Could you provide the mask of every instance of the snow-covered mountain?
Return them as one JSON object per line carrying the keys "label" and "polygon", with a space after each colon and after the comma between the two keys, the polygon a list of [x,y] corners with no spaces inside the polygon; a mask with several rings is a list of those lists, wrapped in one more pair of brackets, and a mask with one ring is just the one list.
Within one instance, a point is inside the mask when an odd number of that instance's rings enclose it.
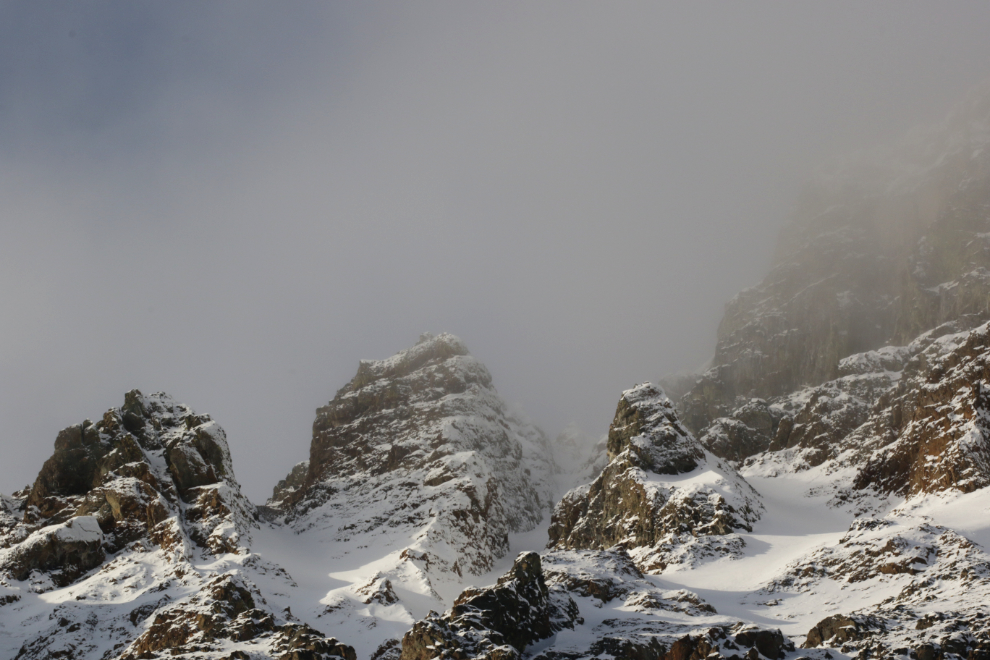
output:
{"label": "snow-covered mountain", "polygon": [[[657,389],[644,385],[623,394],[608,439],[608,463],[595,480],[566,494],[557,506],[541,565],[548,603],[539,616],[519,610],[530,636],[513,642],[485,612],[457,610],[420,622],[404,640],[404,658],[462,657],[601,658],[897,658],[923,660],[990,658],[990,553],[990,447],[988,399],[990,335],[990,85],[976,90],[938,126],[916,131],[896,147],[856,155],[821,177],[803,196],[793,221],[782,233],[774,268],[762,284],[743,292],[727,305],[711,369],[693,378],[672,379],[683,392],[673,407]],[[465,592],[464,604],[477,602],[475,592]]]}
{"label": "snow-covered mountain", "polygon": [[161,393],[146,396],[136,390],[127,393],[122,407],[111,409],[96,424],[88,420],[59,432],[53,456],[45,463],[33,485],[2,500],[0,514],[0,657],[24,660],[59,658],[262,657],[290,657],[308,650],[355,658],[354,650],[298,621],[291,613],[268,602],[264,596],[289,587],[293,582],[285,572],[249,549],[259,529],[255,507],[243,497],[234,476],[224,431],[206,415],[199,415]]}
{"label": "snow-covered mountain", "polygon": [[309,460],[297,466],[277,487],[265,510],[267,518],[282,529],[275,542],[286,534],[310,552],[286,558],[272,543],[271,549],[295,577],[312,568],[322,572],[323,593],[315,594],[307,606],[324,625],[354,631],[357,647],[375,639],[371,650],[397,644],[412,623],[432,610],[445,610],[464,587],[509,561],[510,534],[530,532],[548,520],[555,498],[555,469],[549,438],[499,397],[486,366],[470,355],[463,342],[452,334],[423,335],[414,347],[380,361],[362,361],[354,378],[328,404],[317,411]]}
{"label": "snow-covered mountain", "polygon": [[63,430],[33,486],[0,501],[0,658],[250,658],[397,657],[402,636],[432,609],[445,610],[466,586],[483,583],[512,564],[510,536],[543,535],[556,497],[556,480],[571,478],[553,463],[550,439],[498,396],[487,370],[456,337],[424,335],[415,346],[386,360],[362,362],[354,379],[317,413],[310,456],[277,485],[267,505],[256,507],[241,496],[223,430],[215,422],[162,394],[127,393],[123,407],[109,410],[99,423],[86,422]]}
{"label": "snow-covered mountain", "polygon": [[656,573],[676,564],[693,564],[713,556],[737,554],[742,549],[735,531],[750,530],[762,511],[758,495],[727,463],[708,452],[680,423],[670,401],[656,386],[646,384],[623,393],[608,436],[608,463],[593,483],[569,491],[557,505],[549,531],[550,549],[606,549],[619,545],[630,548],[634,562],[642,569]]}
{"label": "snow-covered mountain", "polygon": [[673,400],[658,385],[642,384],[622,393],[607,436],[598,442],[571,426],[552,440],[497,394],[488,371],[454,335],[424,335],[416,345],[385,360],[367,361],[315,418],[309,457],[278,482],[268,503],[256,507],[240,494],[223,429],[163,394],[127,393],[123,406],[59,432],[53,454],[30,487],[0,499],[0,656],[26,660],[171,658],[315,660],[585,660],[838,660],[990,660],[990,149],[990,86],[976,90],[939,126],[918,131],[890,149],[859,154],[819,178],[803,196],[766,279],[728,303],[710,370],[671,379]]}

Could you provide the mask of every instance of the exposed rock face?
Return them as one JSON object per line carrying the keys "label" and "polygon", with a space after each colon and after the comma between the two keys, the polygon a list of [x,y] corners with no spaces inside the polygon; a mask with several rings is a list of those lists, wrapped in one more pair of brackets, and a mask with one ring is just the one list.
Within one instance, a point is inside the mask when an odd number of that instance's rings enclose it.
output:
{"label": "exposed rock face", "polygon": [[799,391],[772,404],[783,417],[767,450],[750,458],[747,465],[772,464],[789,471],[821,466],[829,473],[843,472],[832,481],[838,503],[873,497],[910,497],[949,490],[970,492],[990,484],[990,429],[986,427],[987,405],[984,390],[990,358],[990,323],[971,328],[974,316],[944,324],[903,347],[889,347],[845,358],[839,366],[847,374],[829,383]]}
{"label": "exposed rock face", "polygon": [[[393,540],[396,550],[420,562],[433,575],[463,575],[490,570],[493,561],[508,552],[507,533],[530,530],[548,514],[553,501],[553,465],[548,437],[511,411],[494,390],[489,372],[455,336],[426,334],[416,346],[384,361],[362,361],[354,380],[339,391],[331,403],[317,411],[308,469],[301,485],[278,503],[295,529],[321,528],[348,531],[334,538],[361,536],[377,544]],[[298,475],[289,477],[285,484],[299,483]]]}
{"label": "exposed rock face", "polygon": [[778,408],[768,406],[767,401],[760,399],[750,399],[728,416],[715,419],[703,432],[699,439],[703,446],[717,456],[737,462],[768,449],[776,435],[784,415]]}
{"label": "exposed rock face", "polygon": [[393,659],[410,624],[430,610],[444,610],[474,577],[491,570],[509,551],[509,533],[529,531],[549,515],[555,498],[557,471],[548,437],[500,398],[485,366],[469,354],[462,340],[450,334],[424,335],[415,346],[384,360],[362,361],[354,378],[317,412],[308,463],[300,464],[277,488],[264,514],[298,535],[299,543],[319,547],[321,560],[330,565],[369,565],[366,575],[356,570],[339,579],[319,604],[320,625],[374,627],[376,660]]}
{"label": "exposed rock face", "polygon": [[846,357],[888,344],[905,344],[921,333],[964,315],[990,316],[990,219],[985,212],[990,190],[990,90],[985,84],[955,109],[943,123],[927,131],[918,131],[893,149],[868,152],[820,177],[803,195],[790,225],[782,232],[770,274],[761,284],[740,293],[728,305],[719,329],[714,365],[679,402],[689,428],[697,432],[741,405],[739,399],[778,397],[808,385],[816,385],[839,377],[839,361]]}
{"label": "exposed rock face", "polygon": [[515,561],[511,570],[491,588],[465,590],[456,601],[452,610],[442,617],[434,614],[415,625],[402,641],[401,660],[428,660],[434,658],[466,658],[507,659],[522,658],[521,653],[532,643],[548,637],[571,622],[568,614],[574,606],[561,608],[551,598],[542,571],[540,557],[536,552],[522,553]]}
{"label": "exposed rock face", "polygon": [[979,545],[951,530],[915,519],[905,510],[880,518],[862,518],[855,521],[837,545],[820,549],[792,563],[781,576],[767,587],[767,594],[809,594],[841,585],[841,590],[867,596],[880,590],[891,595],[878,603],[852,612],[842,612],[822,618],[810,629],[803,644],[805,648],[829,647],[862,657],[893,657],[910,653],[918,658],[985,657],[990,649],[990,629],[986,621],[985,603],[990,591],[990,557]]}
{"label": "exposed rock face", "polygon": [[848,440],[875,451],[861,469],[853,486],[857,489],[873,488],[881,492],[908,496],[951,489],[969,492],[990,485],[990,402],[986,388],[990,378],[990,323],[969,332],[944,337],[916,356],[897,386],[881,399],[869,421]]}
{"label": "exposed rock face", "polygon": [[103,546],[104,536],[97,519],[92,516],[78,516],[63,523],[41,528],[13,547],[0,555],[0,565],[4,566],[14,580],[21,581],[27,580],[33,571],[49,572],[54,585],[65,586],[102,563],[106,556]]}
{"label": "exposed rock face", "polygon": [[842,615],[834,615],[824,619],[811,629],[806,637],[805,648],[815,648],[827,643],[831,646],[838,647],[852,641],[859,641],[868,637],[870,633],[885,632],[884,622],[876,617],[860,616],[851,617]]}
{"label": "exposed rock face", "polygon": [[[609,463],[595,482],[567,493],[555,509],[549,532],[551,549],[605,549],[618,545],[628,548],[644,570],[661,571],[671,564],[693,563],[707,557],[736,553],[742,545],[732,532],[749,528],[759,518],[761,506],[758,495],[734,470],[709,454],[679,422],[672,404],[656,386],[645,384],[623,393],[607,439]],[[691,473],[697,478],[684,478]]]}
{"label": "exposed rock face", "polygon": [[234,477],[224,431],[206,415],[198,415],[161,393],[147,396],[135,390],[126,394],[124,407],[109,410],[98,423],[84,422],[58,433],[53,456],[46,461],[24,502],[23,524],[6,537],[4,544],[19,543],[24,553],[23,534],[39,529],[32,538],[58,539],[78,536],[77,528],[95,520],[101,533],[99,548],[112,553],[137,540],[148,539],[152,544],[168,546],[176,542],[173,531],[176,520],[194,542],[217,553],[237,550],[239,539],[253,524],[253,507],[241,496]]}
{"label": "exposed rock face", "polygon": [[566,593],[572,599],[587,599],[596,606],[614,603],[621,606],[623,610],[655,615],[665,612],[672,612],[692,616],[701,616],[716,614],[715,609],[695,594],[686,590],[660,590],[644,576],[627,551],[617,546],[604,551],[570,550],[556,550],[548,552],[543,558],[543,568],[547,583],[554,592]]}
{"label": "exposed rock face", "polygon": [[0,655],[25,660],[68,658],[78,660],[192,657],[212,659],[261,657],[357,659],[353,649],[271,609],[258,585],[242,576],[245,572],[276,586],[268,595],[292,585],[284,571],[250,552],[249,546],[256,526],[254,508],[240,493],[223,430],[206,415],[199,415],[162,393],[146,396],[136,390],[127,393],[123,407],[109,410],[99,422],[72,426],[58,434],[53,456],[46,461],[32,487],[0,500]]}
{"label": "exposed rock face", "polygon": [[341,658],[345,660],[356,660],[354,649],[324,635],[304,624],[290,623],[278,624],[271,613],[257,608],[254,597],[249,589],[228,575],[212,579],[195,595],[162,609],[154,614],[152,622],[121,656],[121,660],[133,660],[215,650],[217,640],[235,642],[256,641],[260,638],[265,639],[266,651],[281,660],[292,660],[306,658]]}

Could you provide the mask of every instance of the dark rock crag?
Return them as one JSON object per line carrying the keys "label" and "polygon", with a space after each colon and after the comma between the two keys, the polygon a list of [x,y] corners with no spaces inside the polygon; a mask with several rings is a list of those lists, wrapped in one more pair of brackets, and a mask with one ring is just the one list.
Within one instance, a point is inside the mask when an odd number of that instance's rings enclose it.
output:
{"label": "dark rock crag", "polygon": [[[646,580],[624,550],[615,549],[605,552],[551,552],[546,558],[550,568],[545,568],[538,553],[523,553],[517,558],[511,570],[492,587],[466,590],[444,616],[433,613],[403,637],[401,660],[515,660],[522,658],[528,647],[563,630],[584,625],[576,600],[602,603],[622,598],[630,610],[654,615],[667,610],[698,617],[715,611],[691,592],[662,592]],[[654,617],[607,621],[586,638],[587,648],[554,645],[549,649],[529,656],[539,660],[572,660],[589,657],[610,657],[643,660],[691,660],[733,658],[753,660],[780,660],[795,647],[780,631],[746,624],[710,626],[702,629],[688,625],[668,623]]]}

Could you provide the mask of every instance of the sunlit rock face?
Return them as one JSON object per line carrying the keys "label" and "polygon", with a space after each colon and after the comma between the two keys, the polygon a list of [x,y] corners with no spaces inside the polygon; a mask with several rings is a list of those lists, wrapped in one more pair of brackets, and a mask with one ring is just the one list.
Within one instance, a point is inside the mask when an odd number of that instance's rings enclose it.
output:
{"label": "sunlit rock face", "polygon": [[790,224],[781,233],[770,274],[759,285],[741,292],[726,305],[712,366],[678,403],[688,427],[699,433],[717,418],[728,416],[748,399],[769,399],[837,378],[842,358],[886,345],[904,345],[923,332],[968,314],[990,319],[990,218],[986,212],[990,189],[990,89],[987,85],[974,91],[941,125],[913,133],[893,148],[862,153],[822,175],[803,193]]}
{"label": "sunlit rock face", "polygon": [[985,324],[971,331],[942,336],[916,355],[907,365],[898,384],[880,398],[870,418],[843,443],[867,455],[853,486],[858,490],[871,489],[882,493],[909,497],[948,490],[971,492],[990,485],[990,394],[987,389],[990,378],[990,324]]}
{"label": "sunlit rock face", "polygon": [[428,660],[447,657],[486,658],[521,658],[520,653],[532,643],[549,637],[573,621],[573,603],[560,603],[552,598],[546,584],[539,555],[533,551],[519,555],[511,570],[491,587],[467,590],[458,597],[449,613],[444,616],[433,615],[415,624],[402,640],[401,660]]}

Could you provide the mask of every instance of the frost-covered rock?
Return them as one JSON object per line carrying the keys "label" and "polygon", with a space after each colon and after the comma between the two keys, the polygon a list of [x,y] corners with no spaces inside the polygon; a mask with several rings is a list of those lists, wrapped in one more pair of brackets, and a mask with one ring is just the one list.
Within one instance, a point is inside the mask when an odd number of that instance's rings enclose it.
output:
{"label": "frost-covered rock", "polygon": [[[984,658],[990,649],[990,631],[985,604],[990,593],[990,557],[980,545],[954,531],[913,515],[910,509],[898,509],[883,517],[856,519],[839,541],[791,562],[778,577],[766,586],[763,593],[785,599],[789,593],[804,601],[813,617],[803,647],[808,648],[834,648],[846,654],[880,658],[904,656],[938,658],[964,657]],[[842,594],[829,604],[848,607],[822,618],[822,609],[814,607],[817,593]]]}
{"label": "frost-covered rock", "polygon": [[[53,456],[46,461],[25,499],[16,505],[24,511],[21,525],[5,534],[5,545],[17,544],[20,555],[37,538],[59,538],[83,525],[100,530],[100,550],[115,554],[140,538],[166,548],[181,542],[176,532],[213,553],[237,552],[239,543],[247,538],[254,523],[254,508],[241,494],[235,479],[224,431],[206,415],[199,415],[161,393],[145,396],[136,390],[126,394],[124,407],[109,410],[97,424],[87,421],[59,432]],[[16,536],[37,529],[27,540]],[[53,569],[48,559],[39,563]]]}
{"label": "frost-covered rock", "polygon": [[872,450],[856,478],[854,489],[872,489],[885,493],[908,496],[951,489],[968,492],[990,485],[990,396],[987,389],[990,378],[990,323],[969,332],[942,338],[917,355],[899,384],[881,400],[867,422],[846,443]]}
{"label": "frost-covered rock", "polygon": [[465,590],[451,610],[442,615],[434,613],[416,624],[403,640],[401,660],[464,659],[473,658],[510,660],[524,657],[551,660],[586,658],[709,658],[713,660],[736,657],[779,659],[795,646],[777,630],[741,623],[720,615],[693,592],[660,588],[641,572],[623,548],[602,551],[552,551],[541,557],[535,553],[521,553],[510,571],[491,587]]}
{"label": "frost-covered rock", "polygon": [[776,408],[770,407],[764,399],[750,399],[727,416],[715,419],[699,436],[699,440],[703,446],[717,456],[736,462],[768,449],[772,443],[779,428],[783,414]]}
{"label": "frost-covered rock", "polygon": [[262,650],[268,656],[288,660],[296,658],[341,658],[345,660],[356,660],[354,649],[324,635],[306,625],[288,622],[279,624],[271,613],[256,607],[255,597],[246,585],[230,575],[224,575],[211,580],[196,594],[159,610],[150,617],[151,622],[144,631],[120,656],[120,660],[135,660],[166,654],[170,656],[236,647],[238,642],[254,642],[248,648],[253,651]]}
{"label": "frost-covered rock", "polygon": [[605,549],[618,545],[628,548],[640,566],[649,571],[661,571],[672,565],[687,565],[715,556],[738,553],[743,543],[733,532],[742,529],[751,530],[752,523],[759,519],[761,507],[758,494],[730,467],[705,450],[679,422],[671,402],[655,385],[645,384],[623,393],[608,435],[608,465],[593,483],[568,492],[556,507],[549,532],[551,549]]}
{"label": "frost-covered rock", "polygon": [[296,464],[285,478],[279,481],[273,489],[273,494],[267,505],[274,508],[279,508],[285,500],[291,496],[304,486],[309,469],[309,462],[307,459]]}
{"label": "frost-covered rock", "polygon": [[21,581],[27,580],[33,571],[49,572],[54,585],[64,586],[102,563],[106,555],[103,545],[104,536],[97,519],[92,516],[79,516],[62,523],[41,528],[13,547],[0,552],[0,569],[8,573],[14,580]]}
{"label": "frost-covered rock", "polygon": [[[820,467],[825,473],[834,475],[830,488],[836,493],[834,503],[842,507],[874,497],[881,501],[949,490],[967,492],[990,485],[990,429],[987,425],[990,403],[984,393],[990,361],[990,323],[967,329],[975,319],[969,317],[945,324],[903,347],[892,347],[853,356],[842,362],[851,373],[819,386],[801,390],[772,404],[786,411],[768,451],[749,457],[746,470],[759,471],[760,464],[791,471]],[[862,374],[873,367],[881,370]]]}
{"label": "frost-covered rock", "polygon": [[663,590],[648,580],[624,548],[618,546],[605,550],[556,550],[548,552],[543,558],[543,567],[547,583],[553,592],[575,598],[587,598],[598,607],[615,602],[625,610],[646,614],[661,614],[665,612],[674,612],[694,616],[703,616],[716,613],[715,609],[696,594],[686,590]]}

